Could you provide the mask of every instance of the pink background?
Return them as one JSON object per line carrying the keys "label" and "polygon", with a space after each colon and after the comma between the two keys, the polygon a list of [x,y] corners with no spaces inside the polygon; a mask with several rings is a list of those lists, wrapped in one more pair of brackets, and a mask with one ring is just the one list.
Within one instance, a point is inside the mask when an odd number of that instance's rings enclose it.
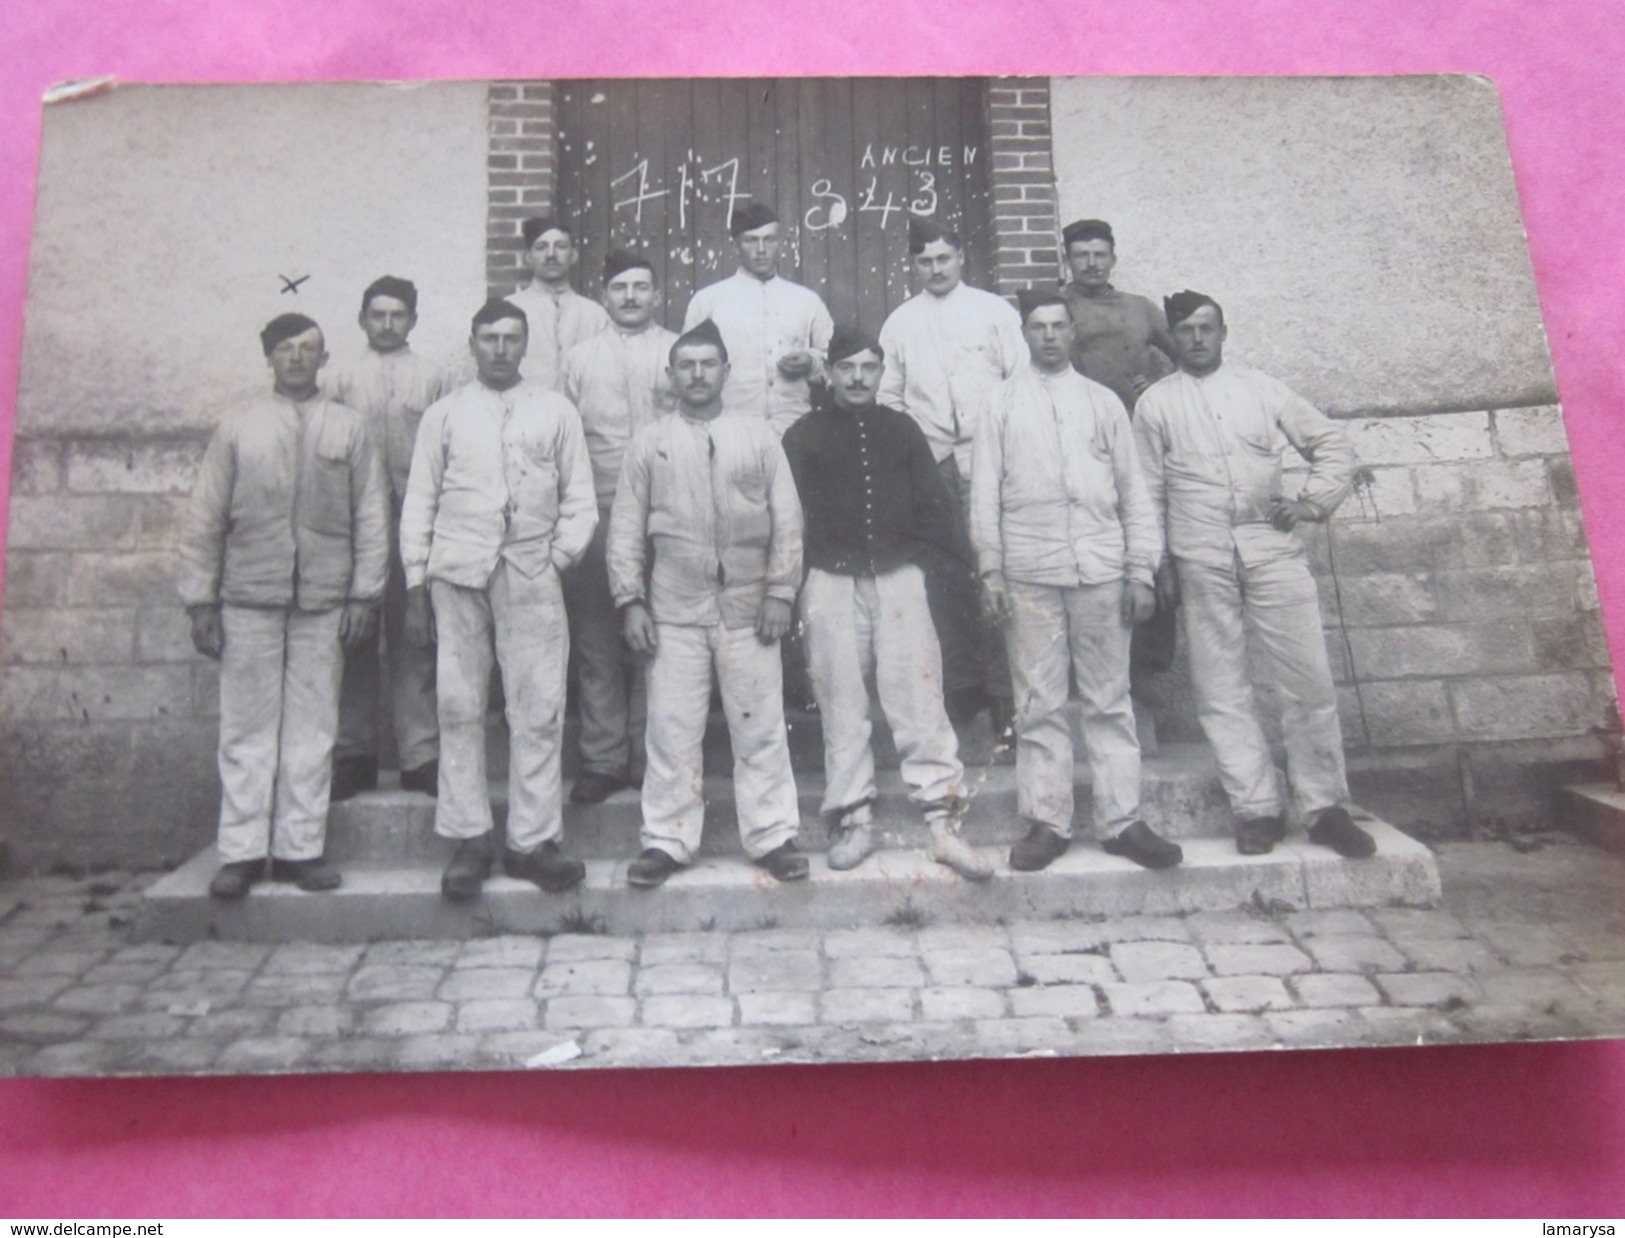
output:
{"label": "pink background", "polygon": [[[0,1080],[0,1216],[143,1218],[291,1214],[1528,1214],[1560,1219],[1625,1215],[1625,1044],[1588,1044],[1009,1063],[554,1074],[53,1082]],[[1341,74],[1472,71],[1498,80],[1617,662],[1625,644],[1625,464],[1614,447],[1625,384],[1618,361],[1625,278],[1617,203],[1625,183],[1625,8],[1606,0],[1359,0],[1137,0],[1133,3],[743,3],[460,4],[457,0],[330,0],[320,6],[238,0],[11,0],[0,14],[0,425],[12,423],[41,91],[55,80],[109,73],[128,80],[195,81],[670,74],[1032,73]],[[9,439],[0,442],[0,492],[9,473]],[[1190,124],[1222,126],[1222,117],[1192,114]]]}

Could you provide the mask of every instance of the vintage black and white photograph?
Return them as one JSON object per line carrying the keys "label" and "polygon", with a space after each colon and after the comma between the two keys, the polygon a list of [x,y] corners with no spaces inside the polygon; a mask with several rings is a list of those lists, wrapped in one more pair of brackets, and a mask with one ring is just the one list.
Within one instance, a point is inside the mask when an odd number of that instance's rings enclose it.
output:
{"label": "vintage black and white photograph", "polygon": [[0,1074],[79,1075],[683,1066],[1197,1052],[1607,1037],[1625,1034],[1625,763],[1613,675],[1495,87],[1484,78],[785,78],[196,86],[78,83],[45,101],[0,618]]}

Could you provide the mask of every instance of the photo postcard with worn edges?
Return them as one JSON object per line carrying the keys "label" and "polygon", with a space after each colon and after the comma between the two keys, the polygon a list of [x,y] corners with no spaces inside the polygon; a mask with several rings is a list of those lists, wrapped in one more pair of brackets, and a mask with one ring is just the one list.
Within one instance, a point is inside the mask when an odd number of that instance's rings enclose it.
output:
{"label": "photo postcard with worn edges", "polygon": [[46,101],[10,493],[0,653],[0,1072],[79,1075],[668,1066],[1227,1051],[1610,1037],[1625,1029],[1624,803],[1615,687],[1495,89],[1482,77],[1379,78],[877,78],[459,81],[393,84],[67,86]]}

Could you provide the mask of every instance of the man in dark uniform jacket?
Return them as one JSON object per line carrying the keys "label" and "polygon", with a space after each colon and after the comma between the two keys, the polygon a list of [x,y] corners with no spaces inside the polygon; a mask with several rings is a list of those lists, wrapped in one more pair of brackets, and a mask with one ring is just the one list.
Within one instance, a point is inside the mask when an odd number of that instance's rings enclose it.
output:
{"label": "man in dark uniform jacket", "polygon": [[964,789],[957,740],[944,706],[942,662],[919,561],[926,551],[954,544],[954,504],[924,434],[910,416],[875,403],[885,363],[881,345],[867,334],[845,327],[836,329],[829,350],[830,385],[811,413],[787,430],[783,444],[805,511],[805,552],[808,574],[800,598],[813,689],[823,723],[826,782],[822,811],[831,821],[830,867],[843,870],[859,865],[874,847],[871,806],[877,795],[866,676],[872,672],[900,755],[902,773],[932,832],[931,857],[972,881],[992,876],[990,862],[958,836]]}

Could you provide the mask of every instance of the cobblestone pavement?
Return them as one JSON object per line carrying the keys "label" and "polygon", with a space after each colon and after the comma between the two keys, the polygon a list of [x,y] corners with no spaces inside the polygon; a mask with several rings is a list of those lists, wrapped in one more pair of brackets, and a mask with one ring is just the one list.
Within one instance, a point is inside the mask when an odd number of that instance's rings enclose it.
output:
{"label": "cobblestone pavement", "polygon": [[959,924],[609,936],[503,936],[467,941],[389,941],[354,945],[131,942],[130,928],[147,876],[39,877],[0,883],[0,1073],[53,1075],[521,1067],[541,1053],[574,1067],[1172,1052],[1625,1035],[1625,858],[1556,836],[1528,855],[1500,843],[1445,843],[1439,852],[1444,908],[1283,912],[1262,908],[1176,917],[1079,918],[978,925]]}

